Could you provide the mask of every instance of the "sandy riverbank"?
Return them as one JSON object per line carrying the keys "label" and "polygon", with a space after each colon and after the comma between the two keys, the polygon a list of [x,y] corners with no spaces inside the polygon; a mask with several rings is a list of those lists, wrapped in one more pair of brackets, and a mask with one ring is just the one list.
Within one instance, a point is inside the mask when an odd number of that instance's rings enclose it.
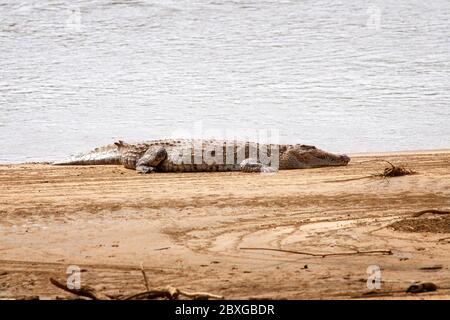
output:
{"label": "sandy riverbank", "polygon": [[[398,298],[450,298],[450,260],[450,235],[449,216],[426,214],[418,218],[411,218],[412,213],[426,209],[450,210],[450,150],[361,155],[354,156],[349,166],[345,167],[284,171],[274,175],[234,173],[199,173],[139,175],[120,166],[58,167],[38,164],[0,165],[0,299],[35,296],[42,298],[74,297],[50,285],[48,277],[64,280],[67,266],[77,265],[83,269],[82,282],[110,294],[129,293],[145,289],[139,267],[141,261],[145,265],[151,286],[157,287],[170,285],[192,291],[206,291],[237,299],[256,298],[353,298],[369,291],[366,284],[368,265],[377,265],[381,268],[382,282],[380,291],[401,291],[414,281],[432,281],[442,288],[435,292],[414,295],[398,292],[390,296]],[[406,164],[419,174],[385,180],[378,178],[355,179],[381,171],[385,164],[371,160],[380,158]],[[375,254],[319,257],[270,251],[242,250],[243,247],[265,247],[316,253],[335,253],[377,250],[392,250],[392,255]],[[396,222],[396,229],[388,226]]]}

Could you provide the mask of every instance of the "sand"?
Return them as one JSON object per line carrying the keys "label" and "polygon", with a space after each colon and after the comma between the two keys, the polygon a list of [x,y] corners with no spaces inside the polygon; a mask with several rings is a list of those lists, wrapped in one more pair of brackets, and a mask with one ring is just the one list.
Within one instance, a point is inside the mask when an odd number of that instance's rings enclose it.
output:
{"label": "sand", "polygon": [[[92,286],[106,294],[125,294],[146,290],[139,267],[142,262],[145,267],[151,287],[174,286],[190,291],[205,291],[224,296],[228,299],[355,299],[359,298],[450,299],[450,249],[449,216],[425,214],[417,218],[410,217],[415,212],[427,209],[450,210],[450,150],[417,152],[357,155],[347,167],[281,171],[272,175],[234,173],[164,173],[144,175],[116,166],[62,167],[38,164],[0,165],[0,298],[27,298],[38,296],[42,299],[69,298],[76,297],[51,285],[48,279],[54,277],[65,282],[67,267],[80,266],[82,284]],[[395,163],[404,163],[418,174],[387,179],[367,177],[384,169],[385,163],[372,160],[385,159]],[[393,251],[388,255],[381,253],[327,256],[323,257],[264,250],[248,250],[242,248],[271,248],[321,254],[379,250]],[[381,272],[381,286],[378,297],[367,295],[368,266],[377,265]],[[440,288],[435,292],[415,294],[403,292],[414,281],[435,282]]]}

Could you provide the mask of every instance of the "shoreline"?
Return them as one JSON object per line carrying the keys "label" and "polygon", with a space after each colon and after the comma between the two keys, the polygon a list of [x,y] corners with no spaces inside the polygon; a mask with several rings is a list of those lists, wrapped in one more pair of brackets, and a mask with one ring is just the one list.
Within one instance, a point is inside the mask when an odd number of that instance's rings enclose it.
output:
{"label": "shoreline", "polygon": [[[413,213],[427,209],[450,210],[450,150],[428,150],[424,151],[356,155],[348,166],[278,171],[274,176],[236,172],[172,173],[141,175],[120,166],[55,166],[43,164],[0,164],[0,299],[38,296],[42,299],[71,298],[76,297],[51,285],[48,277],[65,280],[67,266],[80,266],[83,283],[109,294],[137,292],[144,289],[140,267],[142,261],[148,273],[152,287],[174,286],[189,291],[204,291],[222,295],[227,299],[351,299],[355,298],[402,299],[450,299],[450,272],[450,235],[448,215],[427,214],[413,219]],[[367,176],[383,170],[385,164],[375,161],[380,158],[404,164],[418,173],[414,175],[384,179]],[[379,266],[382,274],[381,291],[393,293],[378,297],[367,297],[367,268],[371,265]],[[315,253],[332,254],[359,251],[391,250],[392,254],[363,254],[321,257],[260,250],[245,250],[241,248],[268,248]],[[443,289],[419,294],[402,293],[414,281],[434,282]]]}
{"label": "shoreline", "polygon": [[390,151],[368,152],[359,152],[351,153],[347,154],[350,156],[359,157],[364,157],[385,156],[406,155],[412,155],[417,154],[415,155],[428,154],[435,154],[450,153],[450,148],[440,148],[438,149],[422,149],[414,150],[394,151]]}

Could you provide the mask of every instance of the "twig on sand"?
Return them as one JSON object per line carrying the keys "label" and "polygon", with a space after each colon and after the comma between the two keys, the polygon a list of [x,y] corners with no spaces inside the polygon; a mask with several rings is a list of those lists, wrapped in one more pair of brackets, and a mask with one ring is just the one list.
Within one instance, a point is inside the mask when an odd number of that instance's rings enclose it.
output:
{"label": "twig on sand", "polygon": [[135,294],[123,298],[123,300],[150,299],[159,298],[166,298],[172,300],[176,300],[180,295],[197,300],[207,300],[211,298],[214,299],[224,299],[224,297],[222,296],[204,292],[190,292],[178,289],[178,288],[173,287],[169,287],[153,290],[148,291]]}
{"label": "twig on sand", "polygon": [[375,176],[373,175],[369,175],[367,176],[357,177],[353,178],[341,179],[337,180],[333,180],[325,181],[325,183],[330,183],[345,182],[359,180],[370,178],[372,178]]}
{"label": "twig on sand", "polygon": [[224,297],[219,295],[212,294],[204,292],[191,292],[179,290],[180,295],[183,295],[187,297],[192,298],[195,300],[206,300],[210,298],[217,299],[224,299]]}
{"label": "twig on sand", "polygon": [[372,254],[377,254],[377,253],[385,255],[391,255],[393,254],[391,250],[382,250],[360,251],[349,252],[337,253],[314,253],[297,251],[280,249],[272,248],[250,247],[242,247],[239,249],[244,250],[257,250],[274,251],[287,253],[305,255],[318,257],[337,256],[357,255]]}
{"label": "twig on sand", "polygon": [[94,300],[108,300],[112,299],[108,296],[101,293],[97,291],[93,288],[89,286],[83,286],[78,289],[71,289],[67,287],[67,286],[53,278],[50,278],[50,282],[55,286],[63,290],[71,293],[76,295],[90,298]]}
{"label": "twig on sand", "polygon": [[436,266],[432,266],[420,267],[419,270],[427,270],[425,271],[432,270],[439,270],[443,269],[443,266],[441,265],[434,265]]}
{"label": "twig on sand", "polygon": [[148,290],[144,292],[135,293],[124,297],[120,299],[122,300],[134,300],[147,299],[166,298],[170,300],[174,300],[178,298],[179,293],[178,289],[172,287],[169,287],[165,288],[151,290]]}
{"label": "twig on sand", "polygon": [[205,292],[191,292],[180,290],[177,288],[169,286],[164,288],[154,289],[132,294],[125,296],[111,296],[103,294],[88,286],[83,286],[79,289],[71,289],[62,283],[50,277],[50,282],[58,288],[76,295],[90,298],[94,300],[109,300],[113,299],[122,300],[128,300],[151,299],[163,298],[171,300],[175,300],[179,298],[180,295],[197,300],[220,299],[224,299],[223,296],[213,294]]}
{"label": "twig on sand", "polygon": [[386,167],[383,172],[378,174],[374,175],[375,176],[386,178],[402,176],[416,174],[416,172],[412,170],[407,168],[403,165],[395,165],[390,162],[386,160],[379,160],[382,161],[387,162],[390,166],[391,167]]}
{"label": "twig on sand", "polygon": [[437,210],[431,209],[426,209],[428,210],[423,210],[415,213],[411,216],[414,217],[418,217],[422,216],[422,215],[427,213],[440,214],[450,214],[450,211]]}
{"label": "twig on sand", "polygon": [[141,266],[141,270],[144,280],[145,286],[147,290],[147,291],[151,291],[150,290],[147,277],[144,269],[143,263],[141,261],[140,268]]}
{"label": "twig on sand", "polygon": [[407,168],[403,165],[394,165],[389,161],[382,159],[374,159],[372,160],[364,161],[357,163],[360,164],[370,162],[387,162],[390,166],[384,168],[383,172],[359,177],[343,179],[340,180],[326,181],[328,183],[339,182],[343,182],[359,180],[370,178],[388,178],[401,176],[408,175],[416,174],[417,172]]}
{"label": "twig on sand", "polygon": [[197,300],[219,299],[223,299],[225,297],[205,292],[190,292],[182,290],[172,287],[167,287],[165,288],[151,290],[130,295],[121,299],[124,300],[131,300],[148,299],[165,298],[171,300],[176,300],[180,295]]}

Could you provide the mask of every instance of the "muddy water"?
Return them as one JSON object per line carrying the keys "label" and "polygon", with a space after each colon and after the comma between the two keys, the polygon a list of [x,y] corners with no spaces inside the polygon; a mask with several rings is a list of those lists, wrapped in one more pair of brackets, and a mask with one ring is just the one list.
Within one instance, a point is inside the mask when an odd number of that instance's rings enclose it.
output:
{"label": "muddy water", "polygon": [[450,147],[450,29],[450,2],[446,0],[420,1],[324,1],[211,1],[118,1],[0,1],[0,163],[53,160],[119,139],[134,140],[169,137],[178,130],[193,131],[196,124],[206,130],[233,131],[264,129],[279,130],[280,142],[299,142],[316,145],[331,151],[354,152],[446,148]]}

